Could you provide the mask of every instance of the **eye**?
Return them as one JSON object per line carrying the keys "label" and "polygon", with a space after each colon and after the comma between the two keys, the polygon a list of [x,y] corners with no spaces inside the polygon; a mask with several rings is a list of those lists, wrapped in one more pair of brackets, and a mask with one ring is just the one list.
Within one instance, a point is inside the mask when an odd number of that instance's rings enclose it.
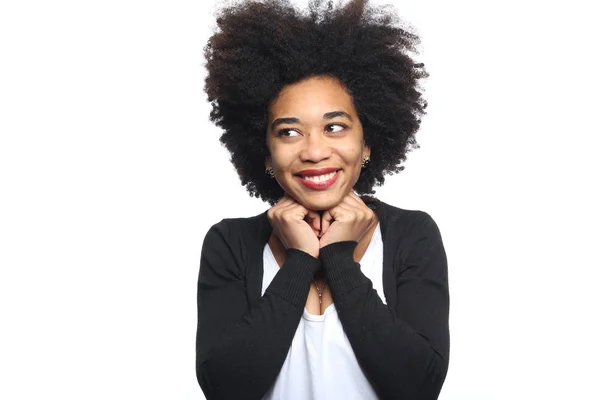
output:
{"label": "eye", "polygon": [[[327,125],[327,130],[333,133],[337,133],[347,128],[347,126],[343,124],[337,123],[333,124],[331,124]],[[336,130],[331,130],[329,129],[334,127],[338,127],[338,129]]]}
{"label": "eye", "polygon": [[297,131],[293,129],[282,129],[278,131],[277,136],[282,137],[295,137],[300,135],[301,134]]}

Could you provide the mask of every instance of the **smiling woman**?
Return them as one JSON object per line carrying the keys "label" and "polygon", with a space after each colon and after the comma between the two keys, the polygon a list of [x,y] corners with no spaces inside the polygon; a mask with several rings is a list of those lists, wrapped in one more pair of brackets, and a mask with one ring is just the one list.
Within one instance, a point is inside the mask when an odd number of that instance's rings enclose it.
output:
{"label": "smiling woman", "polygon": [[304,14],[283,0],[262,1],[242,1],[221,11],[217,19],[218,28],[205,48],[208,74],[205,88],[213,108],[210,119],[225,130],[220,141],[227,147],[243,184],[251,194],[268,201],[272,207],[256,217],[227,219],[215,224],[206,235],[202,250],[198,288],[197,377],[207,399],[437,399],[447,372],[449,354],[447,260],[439,229],[429,213],[398,208],[371,197],[373,186],[384,183],[384,175],[401,171],[408,151],[417,147],[415,138],[425,106],[417,83],[427,72],[409,56],[418,42],[417,36],[395,25],[396,17],[388,8],[370,7],[365,0],[354,0],[340,8],[314,0]]}

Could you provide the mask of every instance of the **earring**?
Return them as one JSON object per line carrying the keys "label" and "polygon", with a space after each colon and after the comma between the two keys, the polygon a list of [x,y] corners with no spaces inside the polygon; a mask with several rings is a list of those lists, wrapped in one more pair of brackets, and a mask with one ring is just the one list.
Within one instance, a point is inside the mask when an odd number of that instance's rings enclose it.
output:
{"label": "earring", "polygon": [[269,178],[274,178],[275,176],[274,172],[272,167],[266,167],[265,169],[265,173],[269,175],[271,177]]}
{"label": "earring", "polygon": [[364,168],[365,168],[367,164],[368,164],[370,160],[370,156],[368,155],[364,157],[362,161],[361,167]]}

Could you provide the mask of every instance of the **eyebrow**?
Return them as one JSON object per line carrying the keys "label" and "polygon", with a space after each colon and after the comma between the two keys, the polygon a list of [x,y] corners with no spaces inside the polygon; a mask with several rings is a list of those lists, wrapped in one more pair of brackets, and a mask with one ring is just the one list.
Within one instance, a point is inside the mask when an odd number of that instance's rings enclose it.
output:
{"label": "eyebrow", "polygon": [[[289,124],[298,123],[301,121],[297,118],[293,117],[285,117],[283,118],[278,118],[274,120],[271,124],[271,130],[274,130],[278,125],[285,124]],[[353,121],[352,117],[347,113],[343,111],[334,111],[323,114],[323,120],[329,120],[338,117],[345,117],[351,121]]]}

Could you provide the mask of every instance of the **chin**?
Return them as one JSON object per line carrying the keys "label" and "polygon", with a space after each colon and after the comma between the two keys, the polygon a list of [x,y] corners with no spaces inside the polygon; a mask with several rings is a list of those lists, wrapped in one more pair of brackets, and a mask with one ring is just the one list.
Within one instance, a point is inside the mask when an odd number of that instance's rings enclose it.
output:
{"label": "chin", "polygon": [[322,211],[330,209],[341,203],[343,196],[338,193],[334,194],[323,193],[306,196],[299,196],[296,199],[297,202],[301,204],[305,207],[310,210],[317,211]]}

